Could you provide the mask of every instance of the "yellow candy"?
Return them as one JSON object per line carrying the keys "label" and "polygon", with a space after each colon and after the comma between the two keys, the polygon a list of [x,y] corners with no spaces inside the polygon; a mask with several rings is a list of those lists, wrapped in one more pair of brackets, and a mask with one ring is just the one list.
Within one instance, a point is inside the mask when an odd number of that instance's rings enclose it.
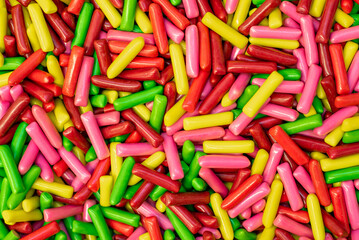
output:
{"label": "yellow candy", "polygon": [[102,93],[104,95],[107,97],[109,103],[112,104],[113,104],[113,103],[118,97],[118,92],[114,90],[103,90]]}
{"label": "yellow candy", "polygon": [[263,105],[281,83],[283,80],[283,76],[277,72],[275,71],[270,74],[270,75],[264,83],[247,103],[243,108],[243,112],[249,117],[254,117]]}
{"label": "yellow candy", "polygon": [[4,7],[0,7],[0,52],[3,53],[5,49],[4,38],[5,35],[7,35],[7,11],[6,6],[2,6]]}
{"label": "yellow candy", "polygon": [[141,240],[151,240],[151,238],[149,232],[147,232],[145,233],[141,235],[140,235],[138,239]]}
{"label": "yellow candy", "polygon": [[341,126],[340,126],[336,128],[327,135],[324,140],[325,142],[326,143],[333,147],[337,146],[337,145],[340,141],[342,138],[344,134],[344,131],[343,131]]}
{"label": "yellow candy", "polygon": [[96,0],[96,2],[99,6],[102,11],[113,27],[116,28],[120,26],[122,17],[115,7],[114,7],[110,1],[111,0]]}
{"label": "yellow candy", "polygon": [[109,175],[105,175],[100,177],[100,205],[103,207],[107,207],[111,206],[110,201],[110,196],[112,191],[113,185],[113,177]]}
{"label": "yellow candy", "polygon": [[28,11],[26,7],[22,6],[23,15],[24,17],[25,27],[28,28],[32,22]]}
{"label": "yellow candy", "polygon": [[30,198],[34,195],[35,191],[36,190],[31,188],[26,195],[25,199],[29,199]]}
{"label": "yellow candy", "polygon": [[335,182],[337,183],[333,183],[333,187],[341,187],[341,182]]}
{"label": "yellow candy", "polygon": [[213,193],[210,197],[210,203],[211,203],[214,214],[217,218],[219,224],[219,228],[221,233],[224,240],[230,240],[234,239],[234,235],[232,226],[228,215],[226,211],[221,208],[221,205],[223,201],[222,197],[217,193]]}
{"label": "yellow candy", "polygon": [[[333,205],[332,204],[328,205],[330,206],[324,207],[327,212],[329,213],[333,212],[334,208],[333,210]],[[333,185],[334,185],[334,184],[333,183]]]}
{"label": "yellow candy", "polygon": [[60,125],[63,125],[70,120],[70,116],[67,111],[62,101],[58,98],[56,98],[55,101],[55,106],[54,111],[53,109],[56,118]]}
{"label": "yellow candy", "polygon": [[4,62],[4,57],[2,53],[0,51],[0,67],[3,66]]}
{"label": "yellow candy", "polygon": [[9,0],[10,4],[12,7],[20,4],[17,0]]}
{"label": "yellow candy", "polygon": [[261,240],[273,240],[275,236],[275,231],[276,227],[274,226],[268,228],[267,227],[264,229],[260,237],[258,238]]}
{"label": "yellow candy", "polygon": [[347,28],[351,26],[354,22],[354,19],[349,15],[342,11],[341,9],[337,8],[334,18],[334,21],[338,23],[345,28]]}
{"label": "yellow candy", "polygon": [[65,185],[63,184],[65,184],[63,180],[61,179],[63,178],[58,177],[55,173],[54,176],[54,182],[57,183]]}
{"label": "yellow candy", "polygon": [[268,152],[264,149],[259,149],[257,153],[252,165],[251,171],[251,175],[258,174],[262,175],[263,172],[267,163],[269,156]]}
{"label": "yellow candy", "polygon": [[165,212],[167,206],[162,202],[161,198],[159,198],[156,203],[156,207],[158,211],[163,212],[161,213]]}
{"label": "yellow candy", "polygon": [[345,46],[343,50],[343,56],[345,64],[346,69],[347,71],[358,49],[359,45],[356,43],[349,41],[345,44]]}
{"label": "yellow candy", "polygon": [[30,104],[33,105],[37,105],[41,107],[44,105],[42,103],[39,99],[32,97],[30,99]]}
{"label": "yellow candy", "polygon": [[64,125],[59,123],[56,118],[53,112],[53,111],[48,113],[47,114],[51,121],[54,125],[58,132],[62,132],[64,127]]}
{"label": "yellow candy", "polygon": [[230,190],[232,188],[233,184],[233,182],[224,182],[224,183],[228,190]]}
{"label": "yellow candy", "polygon": [[110,151],[111,169],[111,175],[113,176],[114,182],[115,182],[117,178],[119,173],[122,166],[123,160],[123,158],[118,156],[116,152],[116,146],[121,143],[117,142],[113,142],[111,143],[110,144]]}
{"label": "yellow candy", "polygon": [[30,212],[26,212],[23,210],[6,210],[2,212],[3,220],[4,218],[5,223],[9,225],[13,225],[18,222],[35,221],[40,221],[42,218],[42,214],[40,210],[38,209],[35,210]]}
{"label": "yellow candy", "polygon": [[325,230],[320,206],[319,201],[316,195],[314,194],[309,194],[307,197],[307,205],[311,226],[313,233],[314,239],[319,240],[324,240],[325,238]]}
{"label": "yellow candy", "polygon": [[350,167],[358,166],[359,164],[359,154],[354,154],[349,156],[341,157],[336,159],[332,159],[328,158],[320,160],[320,163],[322,171],[326,172]]}
{"label": "yellow candy", "polygon": [[249,40],[250,43],[253,44],[268,47],[277,48],[281,48],[285,47],[285,49],[297,49],[299,46],[299,42],[296,40],[277,39],[263,38],[258,38],[250,37]]}
{"label": "yellow candy", "polygon": [[107,77],[111,79],[117,77],[126,67],[138,54],[141,51],[145,44],[144,40],[142,37],[138,37],[134,39],[126,46],[126,47],[116,58],[111,64],[108,69],[107,72]]}
{"label": "yellow candy", "polygon": [[239,0],[239,2],[237,6],[237,8],[234,14],[231,26],[235,29],[239,29],[237,28],[244,22],[247,17],[251,4],[251,0]]}
{"label": "yellow candy", "polygon": [[57,7],[53,1],[51,0],[36,0],[36,1],[40,6],[46,15],[47,14],[52,14],[57,12]]}
{"label": "yellow candy", "polygon": [[269,15],[268,19],[269,23],[269,27],[273,29],[278,28],[282,26],[282,15],[280,10],[278,9],[280,8],[275,8]]}
{"label": "yellow candy", "polygon": [[5,7],[6,8],[5,0],[0,0],[0,8]]}
{"label": "yellow candy", "polygon": [[318,152],[311,152],[311,154],[310,154],[312,159],[320,161],[318,160],[320,160],[328,158],[328,156],[322,153]]}
{"label": "yellow candy", "polygon": [[81,114],[85,113],[89,111],[93,111],[92,105],[91,104],[89,100],[88,103],[86,107],[82,107],[82,106],[79,107]]}
{"label": "yellow candy", "polygon": [[228,96],[228,91],[224,96],[221,101],[221,105],[224,107],[227,107],[231,105],[236,102],[237,99],[233,100],[230,100]]}
{"label": "yellow candy", "polygon": [[141,119],[145,121],[146,122],[148,122],[150,119],[151,112],[144,104],[140,104],[132,108],[137,115],[141,117]]}
{"label": "yellow candy", "polygon": [[351,131],[359,129],[359,116],[355,116],[355,117],[348,118],[344,120],[341,126],[341,128],[344,132]]}
{"label": "yellow candy", "polygon": [[191,130],[205,128],[217,126],[230,125],[233,121],[233,113],[231,112],[222,112],[224,113],[219,113],[213,114],[203,115],[185,118],[183,121],[183,124],[184,130]]}
{"label": "yellow candy", "polygon": [[86,239],[89,240],[95,240],[98,238],[96,236],[92,235],[86,235]]}
{"label": "yellow candy", "polygon": [[48,52],[53,51],[54,47],[54,45],[47,25],[43,14],[41,9],[39,5],[35,3],[31,3],[30,5],[29,3],[28,9],[31,19],[35,28],[36,33],[40,43],[41,48],[44,52]]}
{"label": "yellow candy", "polygon": [[129,212],[134,213],[134,212],[129,202],[130,201],[128,201],[125,206],[125,209]]}
{"label": "yellow candy", "polygon": [[278,209],[280,202],[283,190],[283,186],[282,182],[278,180],[274,180],[271,186],[271,190],[267,200],[266,206],[264,210],[263,215],[262,221],[264,226],[267,228],[273,226],[273,222],[277,214]]}
{"label": "yellow candy", "polygon": [[316,114],[317,114],[317,113],[314,107],[312,106],[311,105],[309,112],[306,114],[303,115],[306,117],[312,116]]}
{"label": "yellow candy", "polygon": [[66,3],[64,4],[69,5],[71,1],[72,0],[61,0],[61,2]]}
{"label": "yellow candy", "polygon": [[177,122],[186,112],[182,107],[182,105],[185,99],[185,96],[184,96],[170,109],[165,113],[164,118],[164,122],[165,126],[169,127],[170,126]]}
{"label": "yellow candy", "polygon": [[329,111],[331,112],[330,104],[329,103],[327,99],[327,98],[323,99],[322,98],[322,103],[325,108]]}
{"label": "yellow candy", "polygon": [[[153,154],[141,163],[144,166],[150,169],[154,169],[160,165],[165,159],[165,153],[161,151],[159,151]],[[139,182],[142,178],[138,177],[139,176],[132,175],[129,180],[129,181],[128,185],[130,186],[134,185]]]}
{"label": "yellow candy", "polygon": [[0,87],[7,86],[8,84],[8,79],[12,72],[8,72],[10,73],[1,74],[0,77]]}
{"label": "yellow candy", "polygon": [[248,39],[240,33],[229,26],[222,21],[213,14],[211,12],[207,12],[203,17],[202,19],[202,23],[215,32],[227,40],[233,45],[239,48],[243,48],[247,45],[248,41]]}
{"label": "yellow candy", "polygon": [[326,1],[327,0],[313,0],[309,11],[309,14],[314,17],[320,17],[322,14]]}
{"label": "yellow candy", "polygon": [[85,157],[84,153],[81,149],[76,146],[74,146],[72,150],[72,151],[75,155],[81,162],[84,165],[86,165]]}
{"label": "yellow candy", "polygon": [[151,23],[147,15],[137,6],[136,9],[135,16],[135,20],[137,24],[144,33],[153,33],[153,31]]}
{"label": "yellow candy", "polygon": [[41,48],[37,35],[35,29],[34,25],[31,23],[27,29],[26,32],[27,30],[27,36],[28,34],[29,41],[34,52],[35,51],[36,51]]}
{"label": "yellow candy", "polygon": [[66,198],[71,198],[73,194],[73,187],[68,185],[62,184],[55,182],[47,182],[39,178],[34,182],[34,183],[32,187],[33,188],[41,191],[48,192],[55,195]]}
{"label": "yellow candy", "polygon": [[317,96],[319,99],[323,99],[326,98],[326,94],[320,82],[322,81],[319,81],[317,88]]}
{"label": "yellow candy", "polygon": [[169,46],[169,50],[171,58],[171,60],[173,68],[174,76],[177,92],[179,94],[184,95],[188,93],[189,87],[188,81],[185,64],[183,53],[181,46],[178,44],[174,43]]}
{"label": "yellow candy", "polygon": [[229,25],[230,26],[233,20],[234,14],[228,14],[227,19],[227,25]]}
{"label": "yellow candy", "polygon": [[40,207],[40,198],[37,196],[33,196],[35,197],[32,197],[28,199],[23,200],[22,205],[22,207],[25,212],[30,212]]}
{"label": "yellow candy", "polygon": [[67,121],[64,125],[64,130],[65,130],[70,127],[73,127],[74,125],[72,121],[71,120],[71,119]]}
{"label": "yellow candy", "polygon": [[238,141],[204,141],[203,144],[203,149],[205,153],[252,153],[254,150],[254,142],[251,140],[240,140]]}
{"label": "yellow candy", "polygon": [[54,78],[54,84],[55,84],[60,87],[62,87],[63,86],[64,78],[61,68],[58,61],[56,57],[52,55],[49,55],[47,59],[47,67],[48,71]]}

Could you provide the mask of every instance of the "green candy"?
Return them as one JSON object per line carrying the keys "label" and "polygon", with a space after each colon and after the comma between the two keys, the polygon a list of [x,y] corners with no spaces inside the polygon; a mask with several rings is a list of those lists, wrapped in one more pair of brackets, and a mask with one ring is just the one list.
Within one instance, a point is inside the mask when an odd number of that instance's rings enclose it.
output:
{"label": "green candy", "polygon": [[73,39],[72,40],[71,47],[76,46],[82,47],[85,41],[87,33],[89,28],[92,15],[93,11],[94,11],[94,7],[91,3],[85,2],[82,8],[78,18],[74,35],[75,35]]}
{"label": "green candy", "polygon": [[9,232],[2,220],[0,220],[0,239],[6,238],[5,237],[8,233]]}
{"label": "green candy", "polygon": [[175,230],[180,238],[180,239],[187,240],[195,239],[194,235],[188,230],[188,229],[174,213],[168,208],[166,208],[166,213]]}
{"label": "green candy", "polygon": [[135,194],[140,187],[142,185],[143,181],[141,181],[136,184],[132,186],[128,187],[124,195],[124,198],[130,200]]}
{"label": "green candy", "polygon": [[167,97],[163,95],[156,95],[154,98],[152,110],[150,117],[149,123],[151,127],[159,133],[161,129],[164,116],[166,108],[167,102]]}
{"label": "green candy", "polygon": [[[11,190],[9,182],[7,178],[4,178],[1,185],[0,200],[0,212],[4,212],[3,211],[8,209],[7,205],[7,201],[12,193]],[[2,215],[0,215],[1,220],[2,219]]]}
{"label": "green candy", "polygon": [[13,192],[10,196],[7,201],[7,205],[10,210],[12,210],[14,209],[25,199],[26,195],[31,188],[35,181],[39,176],[41,172],[41,170],[38,166],[34,165],[29,169],[29,170],[23,177],[24,189],[25,187],[24,191],[19,193],[15,193]]}
{"label": "green candy", "polygon": [[80,234],[84,234],[88,235],[99,236],[99,235],[94,225],[94,224],[86,222],[79,221],[75,220],[74,222],[73,220],[73,232]]}
{"label": "green candy", "polygon": [[138,227],[139,226],[140,216],[136,214],[135,214],[125,211],[116,208],[108,207],[101,207],[104,217],[130,225],[134,227]]}
{"label": "green candy", "polygon": [[16,240],[20,239],[20,236],[15,230],[11,230],[6,236],[6,237],[2,239],[4,240]]}
{"label": "green candy", "polygon": [[184,174],[188,174],[187,173],[189,170],[189,166],[183,161],[181,161],[181,166],[184,173]]}
{"label": "green candy", "polygon": [[230,111],[233,113],[233,120],[235,120],[242,112],[242,110],[240,109],[234,109]]}
{"label": "green candy", "polygon": [[143,33],[143,32],[139,26],[138,25],[134,25],[133,30],[133,32],[139,33]]}
{"label": "green candy", "polygon": [[230,218],[230,220],[232,227],[234,231],[238,229],[241,225],[239,220],[236,218]]}
{"label": "green candy", "polygon": [[152,191],[149,196],[153,201],[157,201],[166,191],[167,193],[167,189],[166,189],[162,187],[157,185]]}
{"label": "green candy", "polygon": [[13,137],[12,141],[10,146],[14,156],[15,163],[18,164],[22,156],[23,149],[28,135],[26,131],[26,127],[29,125],[25,122],[21,122],[18,126]]}
{"label": "green candy", "polygon": [[155,81],[153,80],[149,81],[144,81],[143,83],[143,87],[145,90],[155,87],[157,85]]}
{"label": "green candy", "polygon": [[359,166],[354,167],[347,168],[331,171],[325,172],[324,174],[326,181],[327,184],[331,184],[333,183],[357,179],[359,175]]}
{"label": "green candy", "polygon": [[183,2],[180,0],[170,0],[170,1],[173,6],[177,6],[181,4]]}
{"label": "green candy", "polygon": [[132,174],[132,170],[135,164],[135,161],[133,157],[127,157],[123,163],[119,174],[117,178],[113,187],[113,190],[110,197],[110,201],[111,205],[115,205],[119,203],[123,197],[125,193],[129,180]]}
{"label": "green candy", "polygon": [[0,158],[3,164],[7,178],[8,178],[12,193],[19,193],[25,191],[25,189],[21,176],[19,172],[11,150],[9,146],[7,145],[1,145],[0,148]]}
{"label": "green candy", "polygon": [[11,72],[9,71],[0,71],[0,75],[5,74]]}
{"label": "green candy", "polygon": [[67,138],[64,136],[63,137],[63,145],[66,150],[70,152],[71,150],[72,152],[73,147],[73,143]]}
{"label": "green candy", "polygon": [[153,101],[156,95],[160,94],[161,96],[163,93],[163,86],[157,86],[150,89],[134,93],[130,95],[116,99],[114,102],[114,107],[116,111],[123,111],[123,110],[131,108],[140,104],[144,104],[148,102]]}
{"label": "green candy", "polygon": [[67,240],[67,236],[65,232],[61,230],[61,231],[56,234],[54,240]]}
{"label": "green candy", "polygon": [[121,142],[121,143],[125,141],[126,141],[126,140],[130,134],[124,134],[126,135],[117,136],[109,139],[110,142]]}
{"label": "green candy", "polygon": [[23,57],[8,57],[4,58],[4,64],[0,67],[0,71],[12,71],[18,68],[25,60],[25,58]]}
{"label": "green candy", "polygon": [[237,239],[242,240],[242,239],[249,240],[256,240],[257,236],[255,233],[249,232],[244,229],[241,228],[241,229],[236,230],[234,233],[234,237]]}
{"label": "green candy", "polygon": [[93,146],[92,145],[88,151],[85,156],[85,160],[86,162],[90,162],[96,159],[97,157],[96,153]]}
{"label": "green candy", "polygon": [[243,108],[246,104],[252,97],[257,91],[259,88],[259,86],[255,85],[251,85],[247,87],[246,87],[242,94],[239,98],[237,102],[237,108],[243,109]]}
{"label": "green candy", "polygon": [[351,13],[350,11],[350,15],[357,13],[358,13],[359,9],[359,5],[357,3],[353,1],[353,7]]}
{"label": "green candy", "polygon": [[193,143],[189,140],[186,140],[183,145],[182,150],[182,157],[185,163],[190,164],[194,156],[195,152],[195,147]]}
{"label": "green candy", "polygon": [[[94,52],[93,56],[94,58],[94,63],[93,67],[92,76],[102,75],[101,74],[100,68],[97,55],[95,51]],[[90,87],[89,94],[92,95],[98,95],[100,90],[100,88],[99,87],[94,85],[91,83],[90,82]]]}
{"label": "green candy", "polygon": [[182,184],[187,190],[190,190],[192,187],[192,180],[198,176],[201,166],[200,168],[198,161],[199,157],[206,155],[205,153],[198,151],[197,151],[194,156],[190,164],[188,173],[187,173],[183,179]]}
{"label": "green candy", "polygon": [[46,192],[42,192],[44,193],[41,193],[40,198],[40,209],[42,212],[46,209],[52,208],[53,200],[53,198],[51,194]]}
{"label": "green candy", "polygon": [[137,0],[125,0],[123,10],[121,22],[119,29],[119,30],[124,31],[132,31],[134,27],[135,15],[136,8],[137,4]]}
{"label": "green candy", "polygon": [[208,185],[207,184],[202,178],[194,178],[192,181],[192,186],[194,190],[201,192],[201,191],[205,191]]}
{"label": "green candy", "polygon": [[320,114],[316,114],[312,116],[299,119],[293,122],[289,122],[279,125],[286,133],[290,135],[298,133],[304,131],[313,129],[317,127],[322,126],[322,118]]}
{"label": "green candy", "polygon": [[316,95],[313,100],[312,104],[317,113],[322,114],[324,111],[324,109],[321,101]]}
{"label": "green candy", "polygon": [[[63,220],[64,223],[69,235],[70,235],[71,239],[74,240],[82,240],[82,238],[81,234],[80,234],[73,232],[73,223],[75,220],[74,216],[70,216],[72,217],[68,217]],[[93,220],[92,216],[91,219]]]}
{"label": "green candy", "polygon": [[163,236],[164,240],[174,240],[175,238],[175,234],[169,229],[168,229],[164,231],[164,235]]}
{"label": "green candy", "polygon": [[91,96],[90,100],[91,104],[93,107],[104,108],[106,105],[108,101],[106,96],[102,94],[97,94],[99,95]]}
{"label": "green candy", "polygon": [[353,131],[345,132],[342,139],[343,143],[352,143],[359,142],[359,130],[355,130]]}
{"label": "green candy", "polygon": [[[301,76],[301,71],[298,69],[285,69],[281,70],[278,70],[278,73],[282,75],[285,81],[286,80],[291,81],[295,81],[300,80]],[[252,80],[255,78],[263,78],[267,79],[269,76],[269,74],[257,74],[253,76],[252,77],[250,83],[252,83]]]}

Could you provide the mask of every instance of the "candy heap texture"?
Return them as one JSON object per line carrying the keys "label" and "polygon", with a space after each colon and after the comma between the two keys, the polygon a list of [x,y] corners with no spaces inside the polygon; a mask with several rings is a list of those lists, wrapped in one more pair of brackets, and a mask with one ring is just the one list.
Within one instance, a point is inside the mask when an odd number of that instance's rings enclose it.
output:
{"label": "candy heap texture", "polygon": [[359,240],[359,20],[359,0],[307,0],[291,1],[269,0],[117,0],[0,0],[0,240],[82,240],[138,240],[233,240],[293,240]]}

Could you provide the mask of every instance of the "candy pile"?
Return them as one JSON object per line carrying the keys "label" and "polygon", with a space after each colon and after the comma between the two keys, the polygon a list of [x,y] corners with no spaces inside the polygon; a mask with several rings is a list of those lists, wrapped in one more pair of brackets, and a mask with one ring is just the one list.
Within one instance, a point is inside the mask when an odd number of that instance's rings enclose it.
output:
{"label": "candy pile", "polygon": [[106,0],[0,0],[0,239],[11,240],[80,239],[183,240],[241,239],[245,240],[338,239],[359,240],[359,63],[359,4],[350,0],[306,0],[292,1],[266,0]]}

